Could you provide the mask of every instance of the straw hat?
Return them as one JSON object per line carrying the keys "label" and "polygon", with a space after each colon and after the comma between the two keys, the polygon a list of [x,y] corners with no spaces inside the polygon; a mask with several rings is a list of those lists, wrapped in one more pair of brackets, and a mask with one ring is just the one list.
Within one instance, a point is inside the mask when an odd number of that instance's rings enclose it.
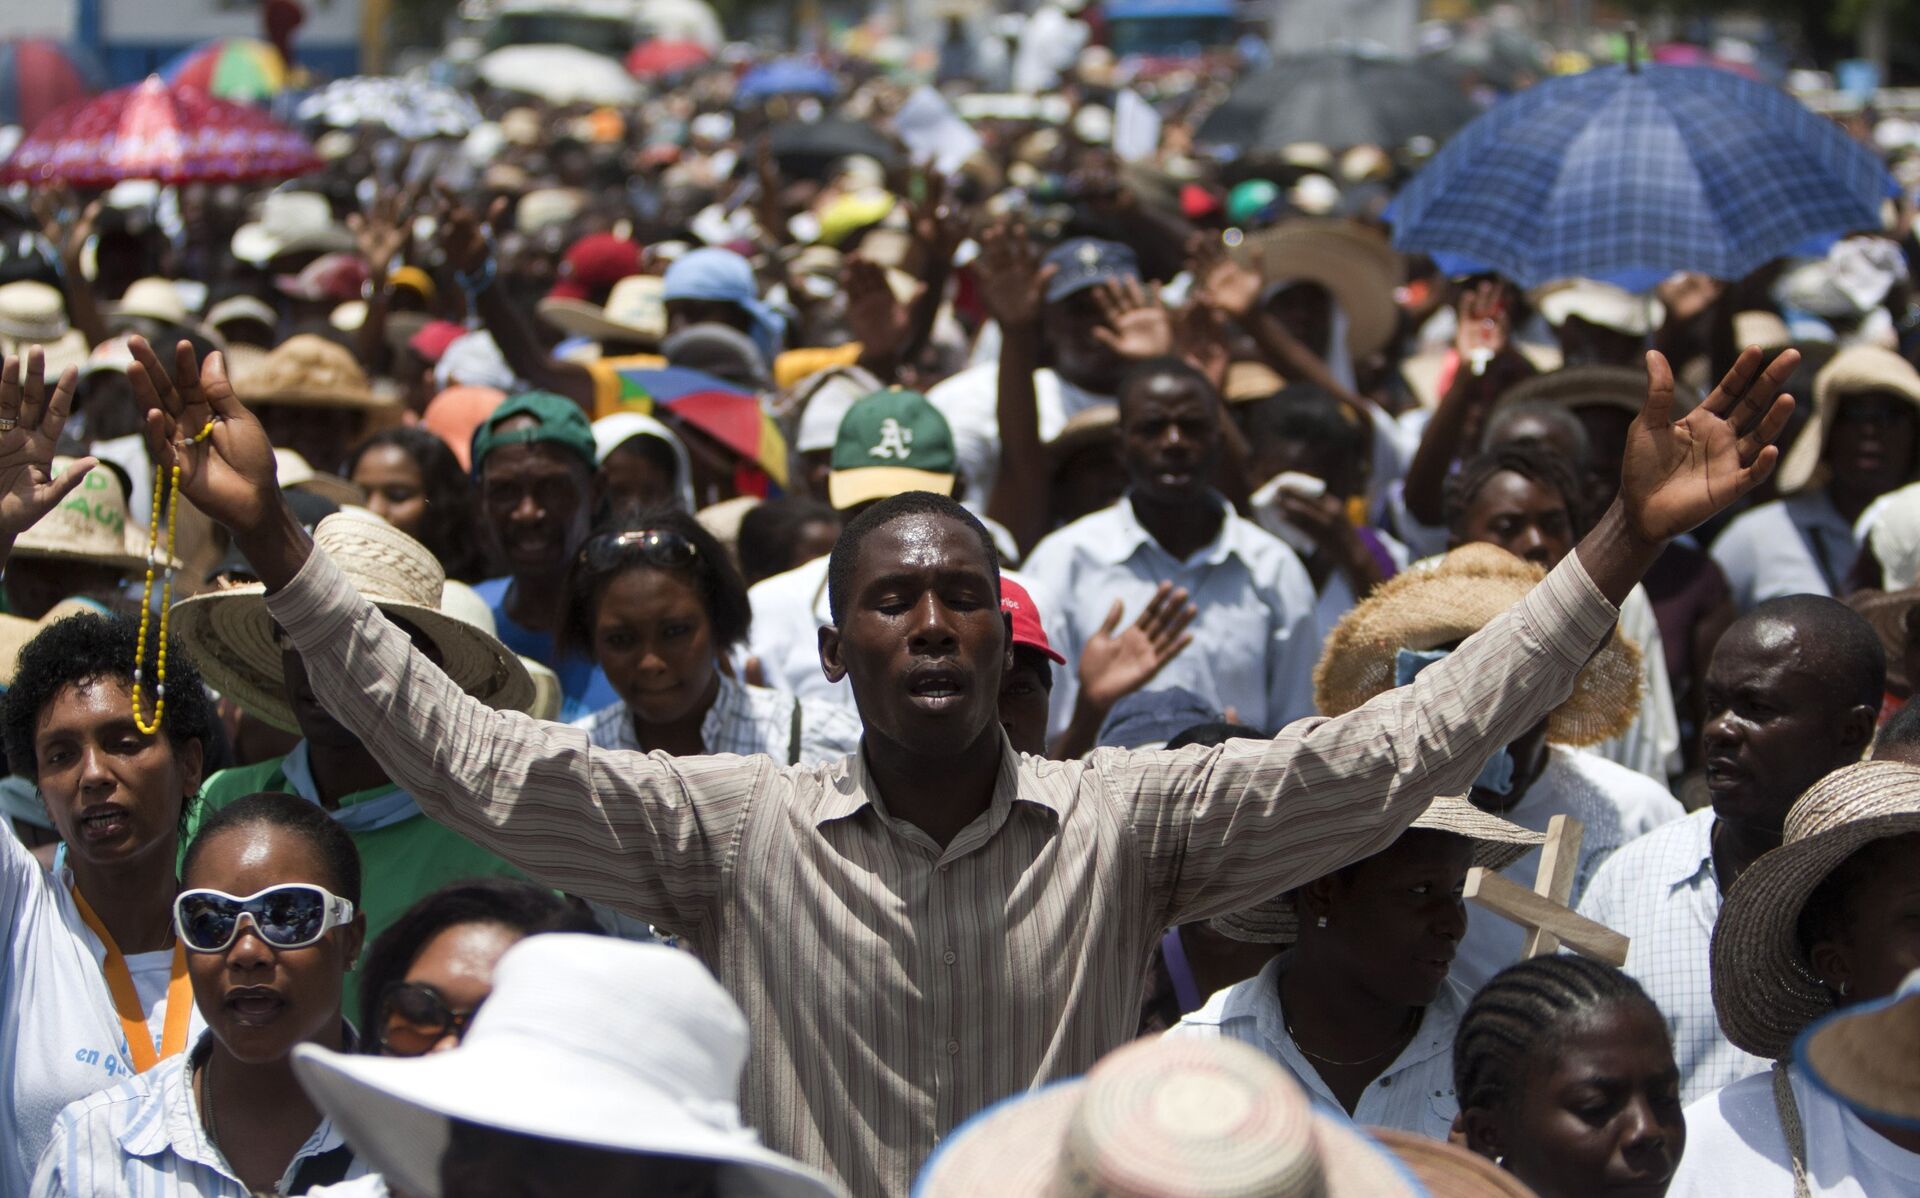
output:
{"label": "straw hat", "polygon": [[[441,609],[445,571],[426,547],[365,510],[347,509],[322,519],[314,531],[315,544],[330,555],[356,589],[382,609],[421,630],[439,648],[445,672],[465,691],[496,709],[525,711],[535,699],[535,687],[518,657],[492,636]],[[174,605],[170,618],[181,643],[189,649],[209,684],[267,723],[288,731],[300,730],[286,698],[280,651],[275,644],[263,585],[252,584],[190,597]]]}
{"label": "straw hat", "polygon": [[1057,469],[1082,450],[1104,444],[1119,445],[1119,428],[1118,405],[1101,402],[1082,409],[1070,416],[1055,436],[1044,445],[1047,456]]}
{"label": "straw hat", "polygon": [[[131,572],[144,571],[148,562],[149,530],[132,520],[121,475],[113,467],[96,466],[61,504],[17,537],[13,549],[14,556],[92,562]],[[56,476],[70,467],[75,459],[56,456],[51,465]]]}
{"label": "straw hat", "polygon": [[24,343],[54,343],[67,335],[70,326],[61,292],[51,285],[31,280],[21,280],[0,286],[0,337]]}
{"label": "straw hat", "polygon": [[440,1198],[440,1168],[453,1120],[620,1153],[645,1153],[712,1162],[720,1166],[717,1193],[763,1198],[844,1198],[846,1190],[818,1172],[767,1149],[741,1119],[737,1091],[748,1048],[746,1022],[732,999],[692,955],[671,948],[578,934],[556,933],[528,937],[508,950],[495,969],[493,990],[457,1049],[410,1059],[338,1053],[302,1044],[292,1060],[302,1086],[363,1159],[385,1176],[395,1192]]}
{"label": "straw hat", "polygon": [[288,254],[305,253],[350,252],[356,247],[351,232],[333,218],[331,206],[326,196],[311,191],[275,191],[263,197],[257,220],[242,225],[234,232],[230,249],[236,259],[254,266],[265,266],[275,258]]}
{"label": "straw hat", "polygon": [[1315,283],[1327,289],[1348,319],[1348,350],[1356,357],[1366,357],[1384,348],[1398,329],[1399,313],[1392,294],[1401,281],[1402,262],[1386,241],[1371,231],[1346,221],[1295,219],[1247,238],[1241,254],[1260,268],[1270,287],[1284,280]]}
{"label": "straw hat", "polygon": [[1920,1128],[1920,1079],[1912,1065],[1920,1056],[1920,970],[1911,972],[1893,996],[1829,1015],[1805,1030],[1795,1043],[1794,1059],[1814,1083],[1867,1119],[1909,1128]]}
{"label": "straw hat", "polygon": [[1920,767],[1879,759],[1842,767],[1815,784],[1793,806],[1786,817],[1782,846],[1764,854],[1740,876],[1725,899],[1712,936],[1713,997],[1720,1026],[1734,1046],[1770,1060],[1785,1056],[1797,1035],[1811,1022],[1833,1010],[1834,996],[1815,975],[1798,942],[1797,925],[1808,898],[1835,869],[1869,842],[1920,831]]}
{"label": "straw hat", "polygon": [[[1426,810],[1410,824],[1410,828],[1438,831],[1466,838],[1473,843],[1472,865],[1498,873],[1544,843],[1544,836],[1483,811],[1463,796],[1441,796],[1433,799]],[[1209,920],[1212,929],[1229,938],[1247,943],[1288,944],[1297,939],[1298,921],[1291,892],[1267,900],[1253,907]]]}
{"label": "straw hat", "polygon": [[[1401,649],[1429,650],[1466,638],[1525,597],[1544,576],[1544,571],[1493,545],[1474,543],[1453,550],[1432,567],[1403,571],[1342,617],[1330,635],[1315,672],[1316,702],[1323,716],[1342,715],[1394,686],[1396,652]],[[1575,746],[1590,745],[1621,733],[1635,718],[1640,696],[1640,650],[1632,641],[1617,631],[1580,673],[1571,696],[1548,718],[1548,737],[1552,742]]]}
{"label": "straw hat", "polygon": [[[1647,394],[1648,380],[1644,368],[1601,365],[1582,365],[1551,370],[1522,381],[1504,392],[1496,406],[1503,408],[1525,403],[1550,402],[1574,411],[1590,407],[1612,408],[1636,417],[1643,408]],[[1676,415],[1689,411],[1700,401],[1700,396],[1690,387],[1676,380],[1675,389]]]}
{"label": "straw hat", "polygon": [[1393,1152],[1424,1186],[1430,1198],[1536,1198],[1534,1191],[1514,1176],[1485,1158],[1463,1147],[1402,1130],[1374,1127],[1367,1130],[1382,1146]]}
{"label": "straw hat", "polygon": [[1241,403],[1268,397],[1283,389],[1286,384],[1285,379],[1264,362],[1242,360],[1233,362],[1229,366],[1223,388],[1223,397],[1230,403]]}
{"label": "straw hat", "polygon": [[1400,1165],[1342,1117],[1320,1112],[1284,1068],[1249,1046],[1228,1040],[1165,1039],[1135,1041],[1108,1054],[1083,1077],[1011,1098],[979,1114],[946,1139],[927,1164],[912,1192],[915,1198],[1158,1198],[1170,1194],[1199,1198],[1254,1195],[1268,1198],[1410,1198],[1420,1192]]}
{"label": "straw hat", "polygon": [[1827,439],[1843,401],[1854,396],[1877,393],[1893,394],[1915,409],[1920,418],[1920,373],[1899,354],[1872,346],[1853,346],[1841,349],[1815,377],[1812,418],[1782,459],[1777,471],[1778,489],[1784,495],[1825,485],[1828,473],[1823,460]]}
{"label": "straw hat", "polygon": [[12,615],[0,614],[0,690],[11,688],[17,675],[19,655],[29,641],[51,625],[70,616],[99,614],[102,610],[97,604],[81,599],[66,599],[55,605],[39,620],[32,620]]}
{"label": "straw hat", "polygon": [[367,501],[367,494],[360,486],[340,476],[315,471],[303,456],[296,451],[277,447],[273,450],[276,461],[276,476],[282,490],[303,490],[328,500],[341,507],[354,506],[364,507]]}
{"label": "straw hat", "polygon": [[579,299],[549,296],[538,301],[536,311],[543,320],[563,332],[597,341],[635,341],[654,345],[665,335],[667,325],[663,278],[650,275],[629,275],[613,284],[604,307]]}
{"label": "straw hat", "polygon": [[[441,610],[493,637],[498,637],[497,623],[490,604],[469,585],[449,578],[444,584],[441,600]],[[532,718],[552,722],[558,718],[564,699],[562,684],[557,674],[545,665],[521,654],[520,662],[526,669],[534,686],[534,697],[525,710]]]}
{"label": "straw hat", "polygon": [[158,277],[144,277],[129,284],[120,301],[104,305],[108,315],[120,317],[140,317],[176,325],[187,325],[192,320],[187,305],[176,284],[171,280]]}
{"label": "straw hat", "polygon": [[248,373],[248,388],[242,398],[249,406],[269,404],[370,409],[392,406],[392,400],[378,397],[351,351],[315,334],[300,334],[288,339],[267,354],[257,370]]}

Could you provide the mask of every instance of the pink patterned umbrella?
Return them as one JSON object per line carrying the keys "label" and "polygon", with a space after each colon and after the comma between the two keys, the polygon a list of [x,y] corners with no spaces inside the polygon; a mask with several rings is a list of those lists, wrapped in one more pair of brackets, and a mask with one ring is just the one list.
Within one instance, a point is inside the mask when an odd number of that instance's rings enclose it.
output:
{"label": "pink patterned umbrella", "polygon": [[0,181],[33,183],[57,180],[82,188],[103,188],[128,179],[148,179],[166,183],[198,181],[249,181],[295,177],[322,166],[309,141],[250,106],[211,97],[196,88],[171,86],[156,77],[59,110],[43,120],[0,168]]}

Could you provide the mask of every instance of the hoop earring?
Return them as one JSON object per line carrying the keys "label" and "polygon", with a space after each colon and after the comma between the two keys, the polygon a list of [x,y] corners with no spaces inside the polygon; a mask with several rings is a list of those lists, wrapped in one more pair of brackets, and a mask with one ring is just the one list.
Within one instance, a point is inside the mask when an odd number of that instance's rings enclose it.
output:
{"label": "hoop earring", "polygon": [[1851,983],[1843,981],[1838,988],[1838,993],[1840,997],[1844,998],[1848,997]]}

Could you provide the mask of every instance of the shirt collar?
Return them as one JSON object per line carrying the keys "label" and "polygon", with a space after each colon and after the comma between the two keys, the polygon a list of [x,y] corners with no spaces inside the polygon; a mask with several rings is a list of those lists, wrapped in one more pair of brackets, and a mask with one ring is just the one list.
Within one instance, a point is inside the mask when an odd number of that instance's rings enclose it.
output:
{"label": "shirt collar", "polygon": [[[738,720],[751,718],[748,692],[743,684],[716,667],[719,689],[702,722],[702,741],[709,751],[714,751],[714,746],[723,743],[722,730]],[[631,729],[631,718],[624,723]]]}
{"label": "shirt collar", "polygon": [[1689,814],[1676,824],[1673,843],[1669,852],[1657,859],[1653,866],[1656,878],[1670,889],[1692,883],[1703,875],[1712,876],[1712,832],[1716,822],[1711,808],[1707,807]]}
{"label": "shirt collar", "polygon": [[[1058,800],[1038,789],[1020,786],[1021,755],[1013,749],[1003,729],[999,729],[1000,761],[993,794],[984,824],[978,819],[946,848],[947,856],[967,852],[997,832],[1016,802],[1050,812],[1057,820],[1065,814]],[[853,817],[869,807],[889,824],[894,822],[875,786],[865,760],[865,739],[858,750],[829,767],[821,798],[816,804],[814,823],[817,828],[834,821]],[[971,833],[976,826],[984,829],[978,837]]]}
{"label": "shirt collar", "polygon": [[[1137,519],[1130,492],[1112,507],[1115,536],[1099,536],[1088,548],[1092,555],[1114,566],[1125,563],[1144,547],[1150,546],[1164,557],[1173,557]],[[1209,491],[1210,496],[1223,513],[1219,530],[1210,542],[1191,556],[1178,562],[1181,566],[1216,565],[1224,562],[1241,548],[1241,535],[1236,516],[1230,504],[1219,493]]]}
{"label": "shirt collar", "polygon": [[[1298,1051],[1287,1028],[1278,984],[1291,959],[1291,948],[1272,959],[1249,985],[1235,988],[1240,992],[1231,995],[1223,1011],[1222,1023],[1235,1019],[1251,1018],[1270,1055],[1279,1055],[1282,1046]],[[1415,1035],[1379,1076],[1389,1077],[1444,1053],[1452,1053],[1455,1032],[1465,1012],[1466,999],[1462,989],[1449,978],[1423,1013]]]}
{"label": "shirt collar", "polygon": [[[175,1155],[227,1175],[232,1171],[207,1137],[193,1092],[193,1070],[204,1065],[213,1049],[213,1033],[206,1030],[189,1052],[162,1062],[147,1074],[153,1088],[117,1138],[129,1156],[152,1157],[171,1150]],[[346,1142],[330,1120],[324,1117],[296,1155],[295,1161],[333,1149]],[[350,1024],[345,1027],[344,1052],[354,1052],[357,1041]]]}

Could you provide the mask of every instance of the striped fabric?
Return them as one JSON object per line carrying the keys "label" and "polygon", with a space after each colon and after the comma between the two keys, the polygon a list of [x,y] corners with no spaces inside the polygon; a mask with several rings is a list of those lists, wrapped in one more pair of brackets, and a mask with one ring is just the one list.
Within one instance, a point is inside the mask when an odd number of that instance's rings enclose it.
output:
{"label": "striped fabric", "polygon": [[[939,1137],[984,1106],[1036,1084],[1080,1073],[1136,1031],[1146,955],[1165,927],[1240,908],[1386,847],[1436,793],[1463,793],[1492,747],[1513,739],[1557,705],[1618,618],[1572,555],[1532,595],[1414,683],[1338,720],[1301,720],[1274,739],[1168,752],[1100,751],[1082,762],[1047,762],[1006,751],[989,809],[943,848],[915,827],[890,817],[859,756],[824,766],[785,768],[764,757],[679,758],[595,749],[583,730],[491,710],[456,688],[316,550],[295,581],[268,601],[307,659],[316,691],[428,813],[546,882],[682,934],[741,1004],[753,1030],[743,1109],[772,1147],[839,1174],[861,1196],[902,1194]],[[595,1028],[555,1028],[553,1037],[593,1037]]]}

